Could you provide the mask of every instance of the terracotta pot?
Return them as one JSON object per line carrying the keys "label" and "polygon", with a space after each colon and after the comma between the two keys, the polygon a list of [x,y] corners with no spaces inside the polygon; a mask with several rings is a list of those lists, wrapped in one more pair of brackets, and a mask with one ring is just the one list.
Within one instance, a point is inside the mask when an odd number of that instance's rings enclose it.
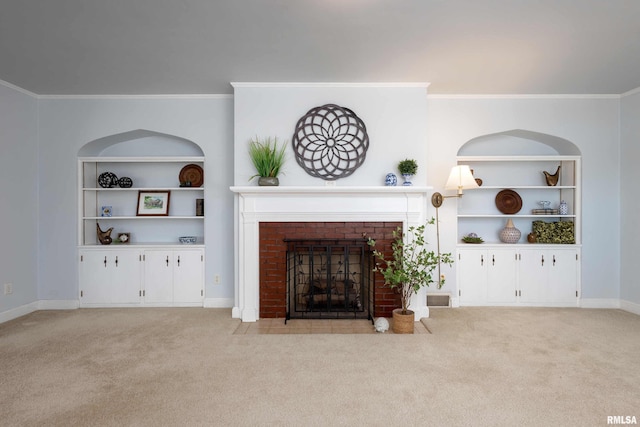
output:
{"label": "terracotta pot", "polygon": [[393,310],[392,315],[393,322],[392,327],[393,332],[397,334],[414,334],[414,328],[415,316],[413,311],[407,309],[407,314],[402,314],[402,309],[398,308]]}

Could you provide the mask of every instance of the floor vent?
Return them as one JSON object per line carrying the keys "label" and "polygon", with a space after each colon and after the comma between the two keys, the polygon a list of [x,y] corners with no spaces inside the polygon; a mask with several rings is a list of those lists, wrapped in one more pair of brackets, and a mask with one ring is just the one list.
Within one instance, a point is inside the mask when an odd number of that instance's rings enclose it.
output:
{"label": "floor vent", "polygon": [[427,307],[450,307],[450,295],[446,294],[427,294]]}

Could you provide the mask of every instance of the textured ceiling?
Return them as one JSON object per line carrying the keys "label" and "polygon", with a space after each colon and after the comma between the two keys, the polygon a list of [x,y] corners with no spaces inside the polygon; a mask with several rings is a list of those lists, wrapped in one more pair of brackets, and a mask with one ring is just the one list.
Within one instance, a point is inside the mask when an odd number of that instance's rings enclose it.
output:
{"label": "textured ceiling", "polygon": [[429,92],[439,94],[620,94],[640,87],[640,1],[631,0],[175,0],[0,0],[0,79],[39,95],[138,94],[232,94],[231,82],[431,82]]}

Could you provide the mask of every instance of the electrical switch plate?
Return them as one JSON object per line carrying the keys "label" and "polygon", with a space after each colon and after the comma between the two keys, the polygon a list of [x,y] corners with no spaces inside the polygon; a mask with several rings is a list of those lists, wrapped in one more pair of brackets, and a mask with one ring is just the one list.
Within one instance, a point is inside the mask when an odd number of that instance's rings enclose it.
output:
{"label": "electrical switch plate", "polygon": [[10,283],[5,283],[4,286],[4,293],[5,295],[9,295],[13,293],[13,285]]}

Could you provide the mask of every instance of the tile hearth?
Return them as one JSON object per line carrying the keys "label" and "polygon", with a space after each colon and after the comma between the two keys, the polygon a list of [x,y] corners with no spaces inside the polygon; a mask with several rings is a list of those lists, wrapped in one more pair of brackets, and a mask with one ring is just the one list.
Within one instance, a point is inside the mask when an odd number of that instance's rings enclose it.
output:
{"label": "tile hearth", "polygon": [[[233,335],[281,334],[377,334],[370,320],[363,319],[291,319],[285,324],[283,318],[278,319],[260,319],[255,322],[242,322],[234,332]],[[431,332],[420,322],[415,322],[414,334],[428,334]],[[390,328],[385,334],[393,334]]]}

